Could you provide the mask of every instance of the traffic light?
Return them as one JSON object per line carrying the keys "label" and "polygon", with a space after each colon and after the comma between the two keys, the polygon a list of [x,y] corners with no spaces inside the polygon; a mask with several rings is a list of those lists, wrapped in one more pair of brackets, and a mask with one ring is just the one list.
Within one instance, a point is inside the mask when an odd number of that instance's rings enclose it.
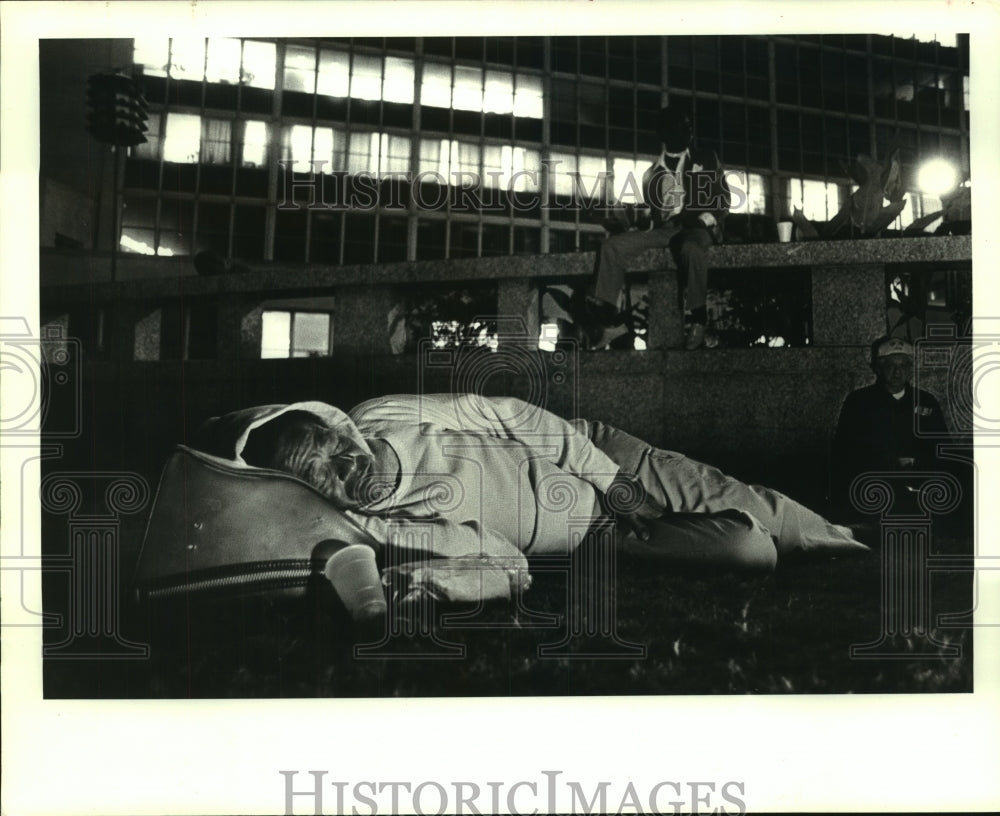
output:
{"label": "traffic light", "polygon": [[108,72],[89,76],[87,84],[88,111],[87,116],[87,130],[98,140],[104,143],[122,146],[133,146],[146,142],[147,120],[146,102],[136,81],[123,74]]}

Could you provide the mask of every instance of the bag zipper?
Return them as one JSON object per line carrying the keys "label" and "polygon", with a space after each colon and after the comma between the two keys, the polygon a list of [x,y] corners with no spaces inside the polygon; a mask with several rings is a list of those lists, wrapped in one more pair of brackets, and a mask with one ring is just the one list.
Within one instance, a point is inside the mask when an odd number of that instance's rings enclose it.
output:
{"label": "bag zipper", "polygon": [[181,582],[145,590],[142,595],[151,600],[187,593],[244,587],[249,585],[291,582],[305,584],[316,571],[308,561],[301,565],[265,567],[237,573]]}

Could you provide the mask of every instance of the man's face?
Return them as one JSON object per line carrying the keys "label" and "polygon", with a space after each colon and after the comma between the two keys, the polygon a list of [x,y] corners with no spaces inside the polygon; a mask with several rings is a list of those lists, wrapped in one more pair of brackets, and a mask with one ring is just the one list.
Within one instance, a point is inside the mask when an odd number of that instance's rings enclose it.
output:
{"label": "man's face", "polygon": [[340,434],[332,434],[324,448],[324,453],[328,458],[328,476],[322,490],[329,500],[341,509],[355,509],[368,502],[364,489],[367,477],[372,469],[373,461],[370,451],[359,446],[354,440]]}
{"label": "man's face", "polygon": [[877,360],[876,368],[879,380],[889,393],[897,393],[905,388],[912,376],[913,362],[911,356],[904,354],[890,354]]}
{"label": "man's face", "polygon": [[689,147],[690,141],[690,131],[682,122],[671,123],[664,127],[660,134],[664,146],[667,151],[671,153],[679,153]]}

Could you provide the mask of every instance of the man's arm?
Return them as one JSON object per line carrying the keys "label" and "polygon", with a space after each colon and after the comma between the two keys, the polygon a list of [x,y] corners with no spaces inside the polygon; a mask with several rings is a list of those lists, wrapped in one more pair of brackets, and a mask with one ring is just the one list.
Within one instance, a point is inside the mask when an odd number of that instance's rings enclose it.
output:
{"label": "man's arm", "polygon": [[403,515],[368,515],[346,510],[347,515],[377,541],[384,545],[397,548],[407,561],[422,556],[448,558],[472,556],[484,556],[523,561],[523,555],[517,547],[504,536],[473,521],[458,523],[442,517],[419,519]]}
{"label": "man's arm", "polygon": [[869,428],[872,418],[861,405],[860,392],[853,392],[847,396],[841,408],[835,433],[832,453],[834,468],[852,478],[857,472],[880,464],[875,461],[876,453],[872,448],[870,442],[872,435]]}
{"label": "man's arm", "polygon": [[916,410],[918,415],[914,416],[915,427],[919,428],[921,436],[917,437],[917,444],[919,452],[918,466],[930,469],[943,466],[937,455],[937,444],[950,433],[942,408],[936,398],[928,392],[921,390],[916,394]]}
{"label": "man's arm", "polygon": [[350,416],[366,436],[377,436],[381,433],[388,433],[401,423],[425,425],[427,434],[450,430],[475,432],[498,439],[509,439],[531,447],[567,472],[589,481],[603,492],[607,491],[619,469],[617,465],[568,421],[542,408],[513,397],[490,398],[474,394],[396,395],[371,400],[356,407]]}
{"label": "man's arm", "polygon": [[[685,211],[685,223],[692,226],[702,225],[709,229],[717,240],[721,240],[721,229],[731,204],[731,192],[726,181],[721,162],[717,154],[711,150],[694,149],[691,155],[692,170],[691,175],[691,198]],[[695,170],[695,165],[701,169]]]}
{"label": "man's arm", "polygon": [[420,520],[403,517],[385,518],[348,512],[349,516],[384,547],[387,578],[397,591],[408,593],[429,594],[440,599],[457,600],[477,600],[505,596],[528,589],[531,582],[527,561],[523,553],[503,535],[472,522],[458,523],[442,518]]}

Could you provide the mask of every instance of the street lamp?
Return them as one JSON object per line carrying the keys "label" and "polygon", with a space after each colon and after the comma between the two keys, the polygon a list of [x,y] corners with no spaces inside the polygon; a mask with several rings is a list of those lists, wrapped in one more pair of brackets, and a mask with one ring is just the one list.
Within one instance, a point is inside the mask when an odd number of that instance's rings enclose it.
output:
{"label": "street lamp", "polygon": [[946,195],[955,189],[958,183],[958,172],[955,166],[947,160],[942,158],[932,158],[921,165],[917,174],[917,184],[921,192],[939,199]]}

